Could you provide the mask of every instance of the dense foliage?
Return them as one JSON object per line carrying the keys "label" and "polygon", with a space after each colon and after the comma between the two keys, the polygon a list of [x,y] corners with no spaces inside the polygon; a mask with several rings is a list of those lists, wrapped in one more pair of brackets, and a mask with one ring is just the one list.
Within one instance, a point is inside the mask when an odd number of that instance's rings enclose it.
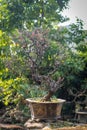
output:
{"label": "dense foliage", "polygon": [[33,26],[35,27],[42,26],[42,25],[47,26],[47,27],[52,26],[53,22],[57,22],[57,23],[62,21],[62,22],[66,20],[68,18],[64,18],[61,16],[61,12],[65,7],[66,9],[69,0],[3,0],[5,1],[1,0],[0,1],[0,27],[1,29],[6,31],[7,30],[11,31],[11,29],[18,28],[24,28],[28,27],[29,28]]}
{"label": "dense foliage", "polygon": [[[81,20],[77,19],[77,23],[72,24],[67,27],[60,27],[56,26],[56,30],[54,27],[60,22],[64,22],[67,18],[63,18],[61,15],[61,11],[65,8],[67,8],[68,2],[70,0],[48,0],[50,1],[44,0],[6,0],[0,0],[0,57],[0,101],[5,103],[7,106],[9,103],[13,103],[17,104],[19,101],[29,97],[41,96],[46,94],[45,90],[49,89],[49,86],[45,88],[43,87],[47,85],[36,80],[36,76],[38,79],[40,75],[47,76],[54,70],[56,71],[50,76],[53,80],[57,81],[59,77],[63,77],[64,79],[63,87],[62,87],[57,91],[56,96],[60,97],[64,96],[65,99],[70,100],[83,100],[84,97],[86,97],[87,89],[87,35],[87,31],[83,31],[83,25]],[[33,77],[36,81],[34,82]],[[34,64],[36,66],[33,66],[33,62]]]}

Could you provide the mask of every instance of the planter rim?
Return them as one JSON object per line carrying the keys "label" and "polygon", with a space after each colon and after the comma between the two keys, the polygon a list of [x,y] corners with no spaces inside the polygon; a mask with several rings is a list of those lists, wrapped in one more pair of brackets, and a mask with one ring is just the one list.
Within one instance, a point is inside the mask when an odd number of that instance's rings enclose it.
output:
{"label": "planter rim", "polygon": [[87,111],[78,111],[75,113],[80,114],[87,115]]}
{"label": "planter rim", "polygon": [[[35,100],[35,98],[29,98],[25,100],[30,103],[38,103],[39,104],[40,103],[40,104],[52,104],[53,103],[53,104],[57,104],[60,103],[60,104],[66,102],[66,100],[63,99],[60,99],[60,98],[56,99],[56,101],[45,101],[43,102],[43,101],[37,101],[37,100]],[[37,97],[36,99],[38,99]],[[54,100],[55,100],[55,99]],[[58,102],[57,102],[58,101]]]}

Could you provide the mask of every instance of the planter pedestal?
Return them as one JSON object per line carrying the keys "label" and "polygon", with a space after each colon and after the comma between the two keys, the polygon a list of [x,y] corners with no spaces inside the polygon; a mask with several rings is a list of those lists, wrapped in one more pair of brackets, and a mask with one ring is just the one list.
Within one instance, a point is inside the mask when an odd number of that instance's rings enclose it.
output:
{"label": "planter pedestal", "polygon": [[42,102],[36,101],[33,99],[26,99],[29,105],[31,113],[31,117],[33,121],[34,119],[49,120],[55,120],[59,118],[60,118],[62,107],[62,106],[65,101],[66,100],[58,99],[58,101],[54,102]]}

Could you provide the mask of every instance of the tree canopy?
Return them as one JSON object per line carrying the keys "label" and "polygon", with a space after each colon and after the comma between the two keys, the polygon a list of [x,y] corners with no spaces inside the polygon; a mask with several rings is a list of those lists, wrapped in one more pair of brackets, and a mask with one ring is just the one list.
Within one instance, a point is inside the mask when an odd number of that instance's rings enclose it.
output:
{"label": "tree canopy", "polygon": [[68,19],[61,16],[61,12],[64,8],[68,8],[67,7],[69,0],[3,0],[5,1],[1,0],[0,1],[0,28],[3,30],[8,30],[16,28],[26,27],[30,28],[28,27],[34,26],[38,27],[39,25],[39,27],[43,25],[47,26],[51,26],[53,22],[62,22],[66,20],[66,19]]}

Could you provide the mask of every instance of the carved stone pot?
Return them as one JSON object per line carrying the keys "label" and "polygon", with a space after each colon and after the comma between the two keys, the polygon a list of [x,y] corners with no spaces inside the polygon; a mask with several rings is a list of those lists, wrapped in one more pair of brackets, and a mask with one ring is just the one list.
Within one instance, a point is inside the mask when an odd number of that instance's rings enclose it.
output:
{"label": "carved stone pot", "polygon": [[62,106],[65,101],[66,100],[60,99],[55,100],[57,101],[52,102],[48,101],[50,102],[43,102],[32,99],[26,99],[28,104],[29,104],[30,109],[31,113],[31,117],[33,121],[34,119],[49,120],[54,120],[60,118],[62,107]]}

